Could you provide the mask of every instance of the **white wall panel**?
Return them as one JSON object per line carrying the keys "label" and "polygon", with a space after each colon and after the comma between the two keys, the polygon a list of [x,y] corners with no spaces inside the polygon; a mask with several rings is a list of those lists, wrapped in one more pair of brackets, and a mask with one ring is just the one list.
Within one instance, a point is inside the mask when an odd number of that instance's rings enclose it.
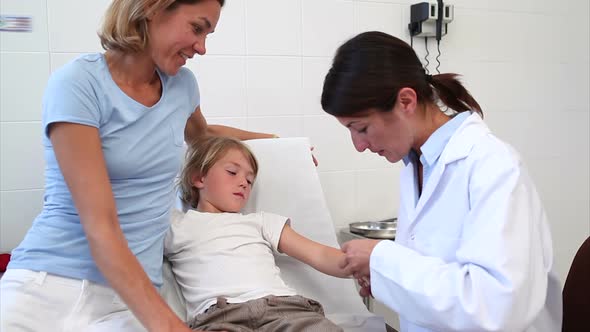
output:
{"label": "white wall panel", "polygon": [[355,29],[355,33],[359,33],[367,31],[381,31],[396,36],[400,36],[402,32],[402,26],[401,22],[402,14],[401,7],[398,5],[383,3],[359,2],[355,2],[354,5]]}
{"label": "white wall panel", "polygon": [[207,53],[211,55],[244,55],[246,51],[246,40],[245,17],[245,0],[233,0],[226,1],[222,11],[220,19],[214,33],[207,38]]}
{"label": "white wall panel", "polygon": [[303,57],[303,114],[308,115],[325,115],[326,113],[322,110],[321,103],[321,97],[324,79],[330,68],[332,61],[332,57]]}
{"label": "white wall panel", "polygon": [[102,23],[103,16],[111,1],[107,0],[77,1],[65,0],[47,0],[50,51],[55,52],[77,52],[81,53],[86,52],[102,51],[99,38],[97,34]]}
{"label": "white wall panel", "polygon": [[40,189],[44,188],[44,157],[41,139],[42,139],[42,132],[40,122],[0,122],[0,190],[4,191],[9,190],[17,190]]}
{"label": "white wall panel", "polygon": [[273,1],[263,0],[249,0],[246,5],[246,31],[248,31],[247,40],[247,53],[253,55],[301,55],[301,0],[277,0]]}
{"label": "white wall panel", "polygon": [[302,115],[302,60],[298,57],[249,57],[247,61],[247,94],[248,116]]}
{"label": "white wall panel", "polygon": [[49,77],[49,53],[2,53],[0,55],[0,86],[0,121],[40,121],[42,112],[42,99],[47,81]]}
{"label": "white wall panel", "polygon": [[397,217],[399,210],[399,172],[402,166],[398,164],[396,168],[368,170],[357,171],[356,178],[356,185],[357,189],[355,193],[356,209],[355,213],[357,221],[374,221],[387,219]]}
{"label": "white wall panel", "polygon": [[[358,221],[355,216],[357,203],[356,198],[357,189],[355,171],[342,171],[340,172],[324,172],[320,173],[320,179],[326,200],[331,213],[331,216],[336,228],[348,227],[349,223]],[[319,162],[322,163],[321,159]]]}
{"label": "white wall panel", "polygon": [[205,116],[210,117],[234,117],[238,116],[242,117],[246,115],[246,73],[245,60],[243,57],[213,56],[195,57],[188,62],[187,67],[193,71],[198,82],[201,101],[201,108]]}
{"label": "white wall panel", "polygon": [[303,54],[307,56],[333,56],[338,46],[350,38],[354,36],[354,20],[353,5],[352,1],[332,0],[303,0],[302,32],[303,44]]}
{"label": "white wall panel", "polygon": [[43,190],[21,190],[19,191],[0,191],[0,253],[4,252],[8,252],[15,247],[21,242],[24,235],[33,222],[36,216],[41,212],[43,204]]}

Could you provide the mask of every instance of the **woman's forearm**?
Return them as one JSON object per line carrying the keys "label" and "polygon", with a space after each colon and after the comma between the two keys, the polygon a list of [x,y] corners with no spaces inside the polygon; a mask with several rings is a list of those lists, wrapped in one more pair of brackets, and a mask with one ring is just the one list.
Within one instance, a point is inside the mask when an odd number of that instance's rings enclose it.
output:
{"label": "woman's forearm", "polygon": [[207,134],[217,136],[227,136],[236,138],[241,140],[245,140],[267,138],[274,138],[279,137],[274,134],[253,132],[239,129],[232,127],[220,125],[207,125]]}
{"label": "woman's forearm", "polygon": [[108,221],[95,224],[87,229],[87,236],[92,255],[99,269],[110,285],[120,296],[143,325],[150,331],[178,331],[183,328],[188,329],[184,324],[168,306],[154,287],[137,259],[130,250],[120,228],[115,225],[115,221]]}

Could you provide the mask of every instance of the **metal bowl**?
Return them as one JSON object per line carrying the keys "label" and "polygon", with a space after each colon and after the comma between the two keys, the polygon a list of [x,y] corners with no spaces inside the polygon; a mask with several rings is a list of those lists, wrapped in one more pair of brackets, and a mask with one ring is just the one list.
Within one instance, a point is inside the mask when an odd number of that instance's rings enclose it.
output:
{"label": "metal bowl", "polygon": [[379,239],[395,239],[397,224],[397,220],[398,219],[395,218],[385,221],[354,222],[349,224],[349,228],[351,233],[359,234],[365,237]]}

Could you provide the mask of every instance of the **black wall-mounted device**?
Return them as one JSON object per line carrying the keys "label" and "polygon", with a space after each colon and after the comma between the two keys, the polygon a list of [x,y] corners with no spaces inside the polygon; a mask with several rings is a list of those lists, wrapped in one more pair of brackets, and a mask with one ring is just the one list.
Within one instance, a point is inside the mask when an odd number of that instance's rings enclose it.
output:
{"label": "black wall-mounted device", "polygon": [[454,6],[451,4],[444,4],[443,0],[436,0],[438,1],[423,2],[411,5],[410,23],[408,25],[409,32],[412,37],[435,37],[439,42],[443,35],[447,35],[448,25],[454,18]]}

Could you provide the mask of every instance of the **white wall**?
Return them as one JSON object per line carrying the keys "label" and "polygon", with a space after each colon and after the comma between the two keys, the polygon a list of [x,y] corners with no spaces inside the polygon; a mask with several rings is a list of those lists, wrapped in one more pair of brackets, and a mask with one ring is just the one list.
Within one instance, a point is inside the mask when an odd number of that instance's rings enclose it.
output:
{"label": "white wall", "polygon": [[[395,215],[397,210],[399,165],[391,165],[378,157],[355,152],[343,127],[322,112],[319,101],[323,79],[337,46],[358,32],[378,29],[410,40],[406,30],[411,1],[401,0],[362,1],[352,0],[228,0],[216,33],[210,37],[207,56],[194,59],[188,66],[197,74],[202,92],[202,108],[209,122],[233,125],[251,130],[274,132],[282,136],[309,136],[316,148],[321,179],[336,227],[342,227],[353,221],[387,218]],[[563,279],[576,249],[590,233],[589,200],[589,5],[587,0],[455,0],[455,19],[442,43],[441,71],[462,73],[466,84],[485,110],[486,120],[496,134],[521,151],[531,170],[551,219],[558,270]],[[108,0],[77,1],[65,0],[0,0],[0,15],[31,15],[35,29],[30,33],[0,32],[0,182],[0,251],[7,251],[18,243],[42,205],[44,164],[41,143],[41,98],[49,73],[80,53],[101,50],[96,33]],[[424,43],[415,39],[415,48],[423,55]],[[435,48],[431,43],[431,65],[434,61]]]}

